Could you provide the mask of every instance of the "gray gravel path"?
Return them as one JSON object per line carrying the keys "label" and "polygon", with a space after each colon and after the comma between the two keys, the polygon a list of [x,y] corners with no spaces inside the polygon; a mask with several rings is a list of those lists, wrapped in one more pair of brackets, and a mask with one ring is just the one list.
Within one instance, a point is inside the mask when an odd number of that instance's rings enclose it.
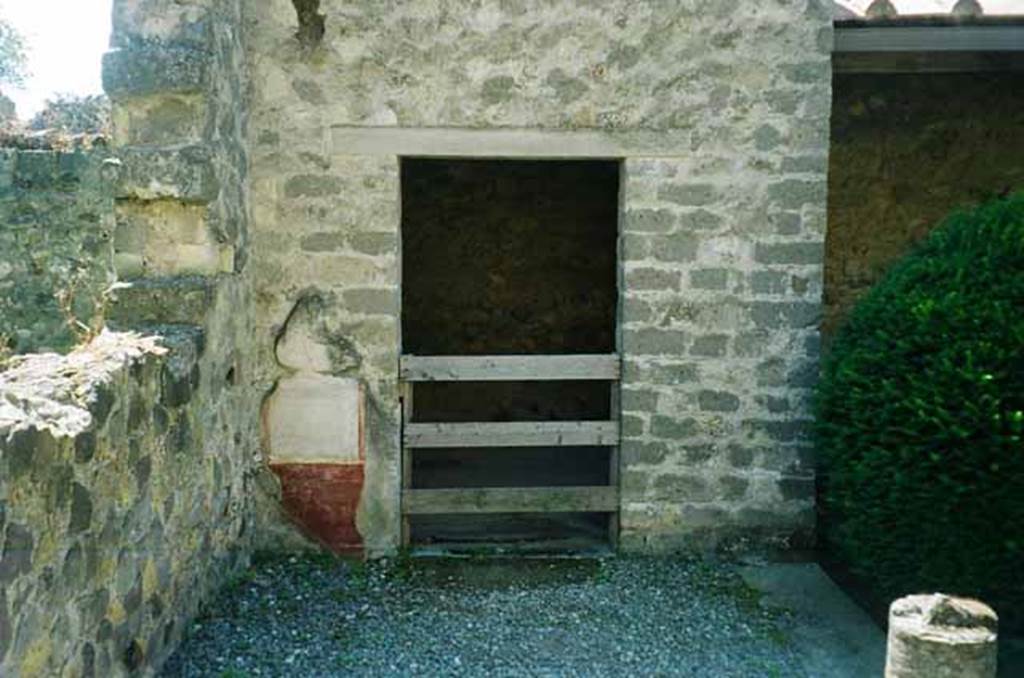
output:
{"label": "gray gravel path", "polygon": [[786,613],[759,604],[759,595],[743,583],[733,566],[690,558],[652,559],[618,557],[601,560],[402,560],[370,565],[296,557],[257,564],[242,581],[227,589],[164,668],[166,677],[319,676],[667,676],[805,676],[789,639],[793,621]]}

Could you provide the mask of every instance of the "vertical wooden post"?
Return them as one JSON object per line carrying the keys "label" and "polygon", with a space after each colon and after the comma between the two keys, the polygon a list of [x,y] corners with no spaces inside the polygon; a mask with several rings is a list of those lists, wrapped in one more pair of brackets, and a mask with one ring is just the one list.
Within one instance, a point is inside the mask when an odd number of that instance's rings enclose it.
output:
{"label": "vertical wooden post", "polygon": [[610,386],[610,404],[609,419],[619,423],[619,438],[614,446],[609,448],[609,485],[615,489],[617,497],[620,497],[618,506],[614,512],[608,516],[608,533],[609,545],[613,550],[617,550],[619,534],[619,523],[621,504],[621,494],[619,490],[620,462],[621,430],[620,381],[613,381]]}
{"label": "vertical wooden post", "polygon": [[412,449],[407,447],[404,442],[405,430],[408,424],[412,423],[413,417],[413,399],[414,383],[404,381],[401,385],[400,398],[402,407],[401,444],[401,491],[400,504],[402,508],[401,525],[401,547],[408,547],[410,543],[410,520],[404,509],[408,495],[408,491],[412,488]]}

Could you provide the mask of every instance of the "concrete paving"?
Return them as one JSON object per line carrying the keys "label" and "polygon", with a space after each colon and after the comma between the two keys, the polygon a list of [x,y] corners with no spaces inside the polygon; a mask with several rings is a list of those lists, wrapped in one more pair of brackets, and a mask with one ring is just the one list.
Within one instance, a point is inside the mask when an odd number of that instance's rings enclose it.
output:
{"label": "concrete paving", "polygon": [[808,676],[835,678],[864,678],[882,675],[884,669],[886,637],[882,629],[859,607],[814,563],[782,563],[746,566],[740,569],[740,574],[748,585],[764,594],[763,604],[789,609],[795,616],[790,638]]}

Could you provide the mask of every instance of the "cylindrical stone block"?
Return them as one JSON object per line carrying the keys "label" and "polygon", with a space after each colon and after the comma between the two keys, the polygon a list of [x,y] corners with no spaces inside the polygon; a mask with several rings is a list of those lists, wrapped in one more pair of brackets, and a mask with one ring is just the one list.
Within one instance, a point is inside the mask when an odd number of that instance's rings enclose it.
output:
{"label": "cylindrical stone block", "polygon": [[890,607],[887,654],[885,678],[995,678],[997,662],[997,616],[991,608],[978,601],[939,594],[908,596],[894,601]]}

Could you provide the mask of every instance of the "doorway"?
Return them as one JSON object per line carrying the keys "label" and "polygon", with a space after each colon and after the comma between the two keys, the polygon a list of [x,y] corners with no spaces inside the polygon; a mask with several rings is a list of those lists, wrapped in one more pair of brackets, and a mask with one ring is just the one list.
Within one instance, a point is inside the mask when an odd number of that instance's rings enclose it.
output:
{"label": "doorway", "polygon": [[617,355],[619,168],[618,161],[407,159],[402,160],[402,244],[403,542],[415,546],[461,550],[485,546],[505,550],[583,550],[616,543],[618,519],[618,394],[619,360]]}

